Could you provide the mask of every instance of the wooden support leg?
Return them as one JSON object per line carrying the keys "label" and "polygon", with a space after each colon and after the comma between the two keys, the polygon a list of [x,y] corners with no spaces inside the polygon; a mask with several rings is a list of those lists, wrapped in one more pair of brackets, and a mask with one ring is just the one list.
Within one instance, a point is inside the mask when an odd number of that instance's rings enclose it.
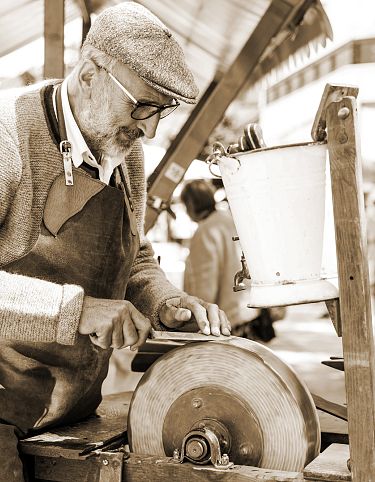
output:
{"label": "wooden support leg", "polygon": [[342,325],[342,333],[348,413],[349,438],[352,478],[353,482],[364,482],[375,481],[375,364],[372,326],[365,226],[359,141],[357,127],[356,98],[344,96],[341,100],[331,102],[327,107],[326,118],[331,175],[336,238],[340,300],[340,310]]}

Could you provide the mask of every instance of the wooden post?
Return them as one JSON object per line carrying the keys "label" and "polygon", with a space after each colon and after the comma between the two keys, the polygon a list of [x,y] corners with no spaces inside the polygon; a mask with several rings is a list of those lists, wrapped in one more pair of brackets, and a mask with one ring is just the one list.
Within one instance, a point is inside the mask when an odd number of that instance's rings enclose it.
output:
{"label": "wooden post", "polygon": [[338,265],[340,306],[348,415],[349,441],[352,478],[353,482],[370,482],[375,480],[375,366],[367,254],[364,205],[359,140],[357,122],[356,101],[354,97],[345,95],[340,100],[334,99],[326,105],[326,123],[331,175]]}
{"label": "wooden post", "polygon": [[44,78],[64,78],[64,0],[44,0],[44,7]]}

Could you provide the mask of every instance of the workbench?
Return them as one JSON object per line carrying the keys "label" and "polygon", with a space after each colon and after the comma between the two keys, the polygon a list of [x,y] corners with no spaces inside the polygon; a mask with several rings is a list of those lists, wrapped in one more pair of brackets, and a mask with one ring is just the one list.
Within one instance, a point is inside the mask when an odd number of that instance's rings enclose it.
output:
{"label": "workbench", "polygon": [[[236,466],[232,469],[218,470],[211,466],[197,466],[188,462],[180,463],[169,457],[158,457],[145,454],[136,454],[128,452],[126,428],[128,412],[132,391],[109,395],[104,398],[95,415],[84,421],[71,426],[57,427],[24,439],[20,443],[20,451],[26,459],[31,480],[68,482],[162,482],[166,481],[193,482],[213,481],[248,482],[256,481],[301,482],[305,480],[330,481],[330,482],[351,480],[346,461],[349,456],[348,447],[345,443],[333,443],[301,473],[284,472],[245,466]],[[322,440],[346,442],[347,438],[347,423],[332,416],[319,411],[319,415],[322,431]]]}

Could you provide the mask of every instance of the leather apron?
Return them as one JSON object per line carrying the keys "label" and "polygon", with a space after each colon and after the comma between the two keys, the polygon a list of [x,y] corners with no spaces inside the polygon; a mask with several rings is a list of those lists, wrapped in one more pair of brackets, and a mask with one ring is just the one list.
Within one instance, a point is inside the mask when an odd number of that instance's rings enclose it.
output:
{"label": "leather apron", "polygon": [[[82,169],[73,169],[74,184],[67,187],[63,173],[56,178],[48,194],[38,240],[32,250],[22,258],[4,267],[5,271],[42,279],[61,284],[77,284],[83,287],[85,294],[97,298],[124,299],[131,267],[139,249],[139,240],[133,208],[123,172],[117,187],[109,186],[92,177]],[[15,425],[24,433],[31,429],[53,424],[69,424],[87,416],[95,410],[101,400],[101,385],[107,374],[111,349],[103,349],[93,344],[89,336],[79,335],[73,347],[56,343],[0,341],[0,390],[0,419],[5,423]],[[121,168],[117,168],[117,178]]]}

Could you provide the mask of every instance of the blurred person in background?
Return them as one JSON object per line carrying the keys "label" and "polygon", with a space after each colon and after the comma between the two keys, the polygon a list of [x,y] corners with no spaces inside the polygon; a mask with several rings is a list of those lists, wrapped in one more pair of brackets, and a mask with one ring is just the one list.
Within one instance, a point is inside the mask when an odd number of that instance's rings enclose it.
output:
{"label": "blurred person in background", "polygon": [[107,374],[112,348],[130,347],[134,350],[145,342],[152,324],[154,328],[179,330],[192,319],[204,334],[230,335],[227,317],[217,305],[189,295],[170,284],[154,258],[154,253],[143,231],[146,202],[146,187],[141,136],[153,138],[160,120],[178,107],[180,101],[195,104],[198,91],[181,49],[170,30],[147,9],[133,2],[125,2],[103,11],[94,21],[83,46],[80,59],[70,75],[63,81],[49,80],[37,85],[1,92],[0,101],[0,480],[4,482],[23,481],[22,466],[17,453],[18,437],[49,426],[73,423],[93,413],[101,400],[101,385]]}

